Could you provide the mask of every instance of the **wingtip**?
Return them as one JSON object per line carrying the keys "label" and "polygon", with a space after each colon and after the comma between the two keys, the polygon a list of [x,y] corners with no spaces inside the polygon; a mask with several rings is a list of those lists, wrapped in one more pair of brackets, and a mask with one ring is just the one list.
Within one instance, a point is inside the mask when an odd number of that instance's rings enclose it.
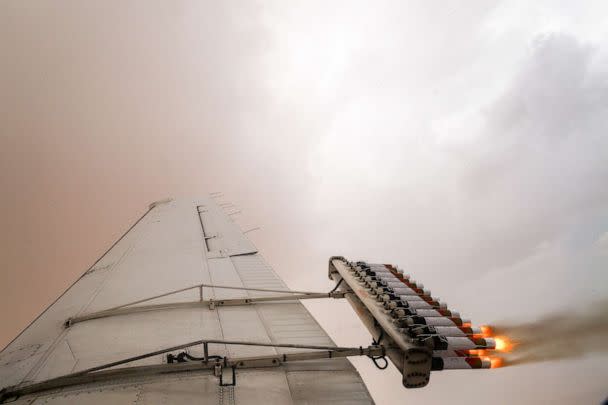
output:
{"label": "wingtip", "polygon": [[174,198],[166,198],[161,200],[155,201],[149,204],[148,208],[151,210],[157,206],[160,205],[168,203],[174,200],[172,199]]}

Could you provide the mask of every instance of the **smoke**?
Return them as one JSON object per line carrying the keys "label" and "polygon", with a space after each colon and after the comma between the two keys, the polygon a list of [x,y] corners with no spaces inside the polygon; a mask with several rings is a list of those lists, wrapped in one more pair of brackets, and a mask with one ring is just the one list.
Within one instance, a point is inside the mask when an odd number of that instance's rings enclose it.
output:
{"label": "smoke", "polygon": [[553,314],[533,322],[521,324],[498,326],[494,328],[496,336],[507,336],[512,342],[514,346],[512,351],[504,356],[506,365],[512,365],[581,357],[589,353],[600,352],[608,352],[608,300],[604,300],[589,307],[582,311],[564,314]]}

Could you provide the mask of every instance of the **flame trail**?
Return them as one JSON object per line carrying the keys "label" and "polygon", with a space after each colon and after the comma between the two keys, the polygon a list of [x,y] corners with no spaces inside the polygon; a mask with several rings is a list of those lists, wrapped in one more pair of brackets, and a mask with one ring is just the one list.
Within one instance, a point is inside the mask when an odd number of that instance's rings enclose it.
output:
{"label": "flame trail", "polygon": [[[583,311],[573,311],[572,313],[554,314],[529,323],[492,326],[491,331],[487,329],[483,332],[496,336],[497,344],[497,351],[501,351],[505,366],[579,357],[591,352],[608,352],[608,299],[595,304]],[[498,348],[500,339],[502,347]]]}

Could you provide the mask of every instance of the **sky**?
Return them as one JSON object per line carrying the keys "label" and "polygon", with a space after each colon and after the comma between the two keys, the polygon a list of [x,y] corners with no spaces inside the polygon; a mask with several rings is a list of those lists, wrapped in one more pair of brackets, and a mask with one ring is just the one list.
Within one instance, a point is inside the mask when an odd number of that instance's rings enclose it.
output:
{"label": "sky", "polygon": [[[261,227],[248,234],[280,276],[294,289],[328,290],[327,259],[333,255],[398,264],[451,306],[477,323],[530,322],[552,314],[570,313],[608,298],[608,28],[605,1],[378,1],[144,2],[68,1],[0,2],[0,347],[5,345],[103,253],[154,200],[170,197],[197,197],[220,191],[243,212],[235,218],[243,228]],[[488,403],[599,403],[607,397],[608,355],[589,354],[578,358],[532,364],[476,373],[435,373],[428,388],[404,391],[395,368],[380,372],[364,359],[353,359],[377,403]],[[339,345],[367,345],[370,337],[346,303],[311,302],[305,304]]]}

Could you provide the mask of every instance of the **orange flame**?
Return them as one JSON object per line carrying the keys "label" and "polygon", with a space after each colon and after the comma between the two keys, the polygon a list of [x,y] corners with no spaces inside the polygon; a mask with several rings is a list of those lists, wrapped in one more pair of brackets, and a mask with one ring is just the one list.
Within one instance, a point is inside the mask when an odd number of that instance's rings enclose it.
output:
{"label": "orange flame", "polygon": [[487,350],[477,349],[473,349],[475,350],[468,350],[468,354],[471,356],[487,356],[488,352]]}
{"label": "orange flame", "polygon": [[507,353],[512,351],[515,345],[514,344],[508,337],[504,336],[497,336],[495,337],[494,337],[496,344],[495,350],[498,351]]}
{"label": "orange flame", "polygon": [[493,327],[486,325],[480,326],[480,327],[480,328],[484,338],[488,338],[491,337],[495,339],[496,345],[495,350],[502,352],[508,352],[512,351],[515,345],[508,337],[503,335],[495,336],[495,332]]}
{"label": "orange flame", "polygon": [[483,337],[490,337],[494,335],[494,331],[492,327],[487,325],[481,325],[480,328],[483,335]]}
{"label": "orange flame", "polygon": [[504,359],[500,357],[493,357],[489,359],[491,363],[491,368],[499,368],[504,366]]}
{"label": "orange flame", "polygon": [[[493,338],[496,345],[494,350],[497,352],[509,353],[514,349],[515,343],[511,339],[506,336],[502,335],[496,336],[495,331],[493,327],[488,325],[482,325],[480,327],[482,334],[484,338]],[[500,357],[489,357],[483,357],[490,362],[492,368],[499,368],[505,366],[505,362],[504,358]],[[492,353],[492,351],[484,350],[476,350],[477,354],[481,356],[487,356],[488,352]]]}

